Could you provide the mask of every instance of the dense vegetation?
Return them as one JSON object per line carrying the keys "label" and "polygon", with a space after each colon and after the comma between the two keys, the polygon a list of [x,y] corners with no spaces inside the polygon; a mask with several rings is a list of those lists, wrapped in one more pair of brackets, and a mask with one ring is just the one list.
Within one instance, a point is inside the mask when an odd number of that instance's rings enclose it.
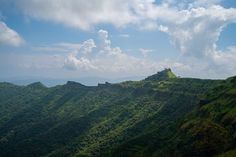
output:
{"label": "dense vegetation", "polygon": [[175,76],[170,69],[166,69],[141,81],[129,81],[116,84],[107,83],[92,87],[85,86],[75,82],[67,82],[67,84],[48,88],[40,83],[34,83],[27,86],[18,86],[8,83],[0,83],[0,157],[29,157],[33,156],[52,157],[96,157],[100,156],[109,157],[136,157],[209,156],[214,156],[227,157],[235,155],[236,141],[236,76],[225,80],[206,80],[187,78],[180,78]]}

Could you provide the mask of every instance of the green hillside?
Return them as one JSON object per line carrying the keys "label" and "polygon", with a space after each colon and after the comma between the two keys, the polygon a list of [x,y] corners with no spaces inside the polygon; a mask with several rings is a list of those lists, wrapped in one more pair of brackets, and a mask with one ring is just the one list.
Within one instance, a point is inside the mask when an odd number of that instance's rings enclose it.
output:
{"label": "green hillside", "polygon": [[7,83],[0,83],[0,157],[7,157],[101,157],[144,157],[207,156],[214,156],[228,154],[236,147],[236,76],[225,80],[205,80],[189,78],[178,78],[169,68],[165,70],[140,81],[130,81],[114,84],[107,83],[96,86],[85,86],[79,83],[69,81],[64,85],[48,88],[38,82],[27,86],[18,86]]}

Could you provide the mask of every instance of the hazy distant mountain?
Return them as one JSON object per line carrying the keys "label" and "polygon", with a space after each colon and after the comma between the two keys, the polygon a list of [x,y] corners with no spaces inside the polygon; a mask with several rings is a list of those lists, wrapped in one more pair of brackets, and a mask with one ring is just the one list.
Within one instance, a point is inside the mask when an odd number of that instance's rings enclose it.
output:
{"label": "hazy distant mountain", "polygon": [[[18,85],[27,85],[36,82],[40,81],[41,82],[45,85],[49,87],[52,87],[57,85],[61,85],[65,84],[68,80],[68,79],[64,79],[46,78],[32,77],[28,77],[26,78],[0,78],[0,81],[3,82],[9,82]],[[85,85],[90,86],[95,86],[99,83],[103,83],[107,82],[116,83],[124,81],[133,80],[140,80],[144,78],[145,77],[139,76],[135,76],[131,77],[113,78],[89,77],[77,78],[70,78],[69,80],[79,82]]]}
{"label": "hazy distant mountain", "polygon": [[171,69],[166,69],[140,81],[128,81],[114,84],[106,82],[97,86],[86,86],[80,83],[69,81],[65,84],[49,88],[38,82],[25,86],[20,86],[9,83],[0,83],[0,156],[3,157],[54,157],[123,157],[188,157],[192,156],[201,157],[209,157],[218,155],[227,156],[236,156],[236,76],[225,80],[205,80],[189,78],[180,78],[175,76]]}

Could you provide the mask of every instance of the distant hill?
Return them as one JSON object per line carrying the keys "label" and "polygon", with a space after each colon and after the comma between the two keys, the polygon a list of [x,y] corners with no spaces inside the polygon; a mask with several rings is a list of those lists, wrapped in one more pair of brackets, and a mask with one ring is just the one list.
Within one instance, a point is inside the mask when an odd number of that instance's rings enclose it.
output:
{"label": "distant hill", "polygon": [[[64,84],[69,80],[65,78],[63,79],[52,78],[36,77],[29,76],[26,78],[0,78],[0,82],[6,81],[17,85],[23,85],[25,86],[32,83],[40,81],[42,83],[46,86],[48,87],[52,87],[58,85],[62,85]],[[111,78],[93,77],[88,77],[72,78],[71,81],[76,81],[88,86],[95,86],[99,83],[103,83],[107,81],[109,82],[116,83],[128,80],[140,80],[144,78],[144,76],[131,76],[133,77],[129,77]]]}
{"label": "distant hill", "polygon": [[38,82],[25,86],[19,86],[9,83],[0,83],[0,157],[7,157],[108,157],[188,157],[235,156],[236,146],[236,77],[232,77],[225,80],[206,80],[190,78],[183,78],[177,77],[169,68],[140,81],[129,81],[112,84],[107,82],[96,86],[86,86],[77,82],[69,81],[65,84],[49,88]]}

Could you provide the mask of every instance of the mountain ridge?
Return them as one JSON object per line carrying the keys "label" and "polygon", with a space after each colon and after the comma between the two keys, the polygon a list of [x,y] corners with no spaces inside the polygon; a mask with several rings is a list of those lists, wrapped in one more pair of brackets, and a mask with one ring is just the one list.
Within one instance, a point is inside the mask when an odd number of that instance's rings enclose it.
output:
{"label": "mountain ridge", "polygon": [[[225,80],[223,79],[206,79],[202,78],[184,77],[176,76],[176,74],[170,69],[172,68],[165,68],[164,70],[160,71],[159,71],[155,74],[149,76],[143,79],[132,81],[134,80],[122,81],[114,83],[111,83],[107,81],[104,81],[104,83],[98,82],[97,85],[87,85],[83,84],[78,81],[74,81],[70,80],[66,81],[64,84],[60,84],[52,86],[49,87],[50,88],[62,85],[72,84],[77,85],[75,84],[79,85],[80,84],[81,86],[94,87],[101,85],[109,84],[113,85],[116,84],[120,84],[126,82],[144,81],[160,81],[170,79],[176,79],[180,78],[185,79],[190,79],[207,80]],[[11,84],[17,86],[27,86],[38,85],[47,87],[49,86],[47,86],[43,83],[41,81],[37,81],[30,83],[26,85],[20,85],[6,81],[2,81],[4,82],[0,82],[0,83],[4,83]],[[232,78],[236,77],[236,76],[231,76],[227,78],[225,79],[228,79]]]}
{"label": "mountain ridge", "polygon": [[[236,138],[235,133],[234,112],[236,108],[233,104],[236,103],[235,96],[235,83],[236,77],[231,77],[225,80],[209,80],[189,78],[169,77],[168,75],[160,79],[156,77],[160,72],[155,74],[155,79],[146,79],[138,81],[128,81],[112,84],[108,82],[97,86],[85,86],[79,83],[69,81],[65,84],[49,88],[41,88],[41,83],[32,84],[40,88],[30,88],[27,86],[17,86],[10,84],[0,83],[0,156],[9,156],[14,157],[23,156],[28,157],[32,156],[41,157],[51,156],[86,157],[133,157],[184,156],[216,156],[236,148],[235,140]],[[208,142],[204,141],[208,136],[210,137]],[[168,74],[170,70],[163,72]],[[204,138],[195,138],[200,136]]]}

